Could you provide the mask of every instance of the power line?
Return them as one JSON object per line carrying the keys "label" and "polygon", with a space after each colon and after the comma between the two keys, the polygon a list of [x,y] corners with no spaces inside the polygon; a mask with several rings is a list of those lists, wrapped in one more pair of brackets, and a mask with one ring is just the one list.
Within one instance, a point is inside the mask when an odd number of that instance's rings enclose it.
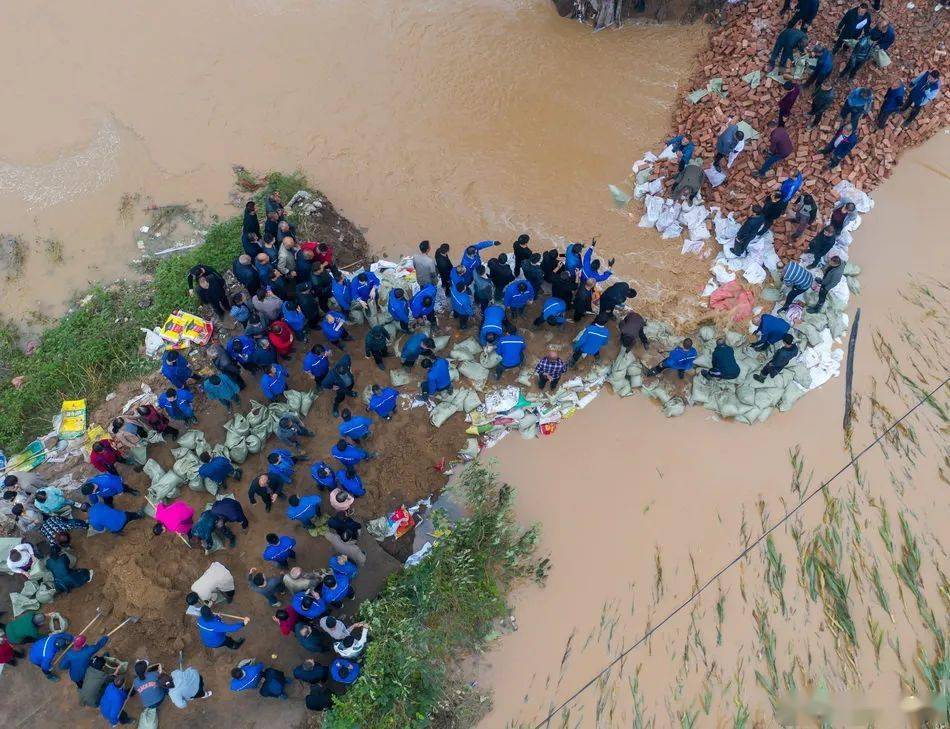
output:
{"label": "power line", "polygon": [[666,623],[680,612],[767,538],[773,532],[786,522],[815,496],[824,490],[837,478],[850,468],[865,454],[949,382],[948,376],[934,389],[915,403],[911,408],[884,430],[826,481],[805,496],[797,505],[771,526],[734,558],[722,567],[698,589],[661,620],[656,626],[652,627],[638,640],[613,659],[600,671],[536,725],[534,729],[540,729],[559,713],[593,685],[615,665],[646,641]]}

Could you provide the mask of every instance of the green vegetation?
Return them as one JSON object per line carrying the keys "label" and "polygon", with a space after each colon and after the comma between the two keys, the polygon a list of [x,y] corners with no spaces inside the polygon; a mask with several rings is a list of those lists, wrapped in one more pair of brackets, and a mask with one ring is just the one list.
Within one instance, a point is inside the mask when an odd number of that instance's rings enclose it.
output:
{"label": "green vegetation", "polygon": [[[524,531],[516,523],[512,511],[514,491],[483,464],[473,463],[464,470],[453,490],[469,507],[469,516],[458,521],[419,565],[394,573],[378,597],[361,605],[360,618],[368,622],[373,640],[368,644],[361,679],[338,701],[324,719],[325,729],[420,727],[430,725],[436,707],[445,707],[452,682],[451,671],[461,657],[482,649],[497,620],[507,615],[506,594],[516,581],[530,577],[543,581],[546,565],[533,556],[539,533],[537,526]],[[447,722],[443,714],[440,726],[453,726],[457,722]]]}
{"label": "green vegetation", "polygon": [[[118,383],[156,369],[156,362],[139,355],[142,339],[141,327],[150,328],[162,324],[169,313],[178,308],[196,308],[196,303],[187,293],[187,272],[194,264],[203,263],[225,272],[240,249],[242,217],[236,216],[212,225],[203,244],[180,255],[161,261],[150,284],[139,281],[122,282],[106,288],[98,286],[88,291],[66,316],[44,333],[35,352],[29,358],[19,349],[17,328],[8,323],[0,326],[0,445],[10,456],[35,437],[50,431],[52,417],[59,411],[62,399],[85,398],[93,409]],[[301,174],[286,175],[272,172],[259,194],[261,198],[277,188],[287,200],[299,189],[307,188],[307,179]],[[26,383],[18,390],[10,385],[10,377],[26,375]]]}

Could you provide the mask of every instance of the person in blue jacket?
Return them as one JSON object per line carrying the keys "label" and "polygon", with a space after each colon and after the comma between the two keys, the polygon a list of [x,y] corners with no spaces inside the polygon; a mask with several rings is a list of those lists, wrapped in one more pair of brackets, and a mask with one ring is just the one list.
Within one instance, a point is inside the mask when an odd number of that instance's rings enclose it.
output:
{"label": "person in blue jacket", "polygon": [[484,309],[482,322],[479,334],[479,341],[482,346],[495,342],[504,332],[508,325],[505,308],[497,304],[493,304]]}
{"label": "person in blue jacket", "polygon": [[82,485],[81,491],[91,505],[98,503],[100,500],[111,506],[115,496],[123,493],[138,494],[138,490],[132,488],[125,484],[119,475],[106,472],[91,478]]}
{"label": "person in blue jacket", "polygon": [[674,154],[679,154],[678,172],[682,172],[691,159],[695,150],[695,145],[690,134],[684,134],[675,136],[665,142],[666,146],[671,147]]}
{"label": "person in blue jacket", "polygon": [[313,621],[318,619],[327,612],[327,607],[320,596],[310,591],[302,591],[294,594],[291,601],[291,605],[295,612],[306,620]]}
{"label": "person in blue jacket", "polygon": [[353,598],[355,594],[348,578],[344,575],[337,573],[324,576],[321,586],[321,596],[324,602],[329,606],[335,608],[340,608],[344,600]]}
{"label": "person in blue jacket", "polygon": [[931,69],[920,74],[912,80],[907,99],[902,107],[902,111],[910,110],[903,123],[905,127],[910,125],[922,111],[923,107],[929,104],[937,97],[941,84],[939,70]]}
{"label": "person in blue jacket", "polygon": [[170,418],[188,423],[197,422],[197,418],[194,413],[192,406],[194,397],[192,393],[186,389],[180,388],[179,389],[169,388],[159,396],[157,402],[158,406],[164,410]]}
{"label": "person in blue jacket", "polygon": [[287,388],[287,369],[282,365],[274,363],[261,377],[260,384],[263,395],[271,402],[281,396]]}
{"label": "person in blue jacket", "polygon": [[281,311],[281,317],[287,324],[293,332],[296,338],[304,342],[309,341],[309,329],[306,318],[297,303],[293,301],[286,301],[282,304]]}
{"label": "person in blue jacket", "polygon": [[816,44],[812,49],[810,53],[811,57],[815,58],[816,63],[809,77],[803,86],[804,89],[814,84],[816,93],[830,75],[834,67],[834,56],[830,49],[821,44]]}
{"label": "person in blue jacket", "polygon": [[876,122],[877,129],[881,130],[885,128],[888,120],[892,114],[897,113],[903,105],[906,93],[906,88],[903,82],[898,81],[897,85],[888,88],[884,95]]}
{"label": "person in blue jacket", "polygon": [[344,686],[348,686],[354,684],[359,677],[360,673],[360,668],[358,664],[352,660],[340,658],[336,658],[330,665],[330,674],[333,681]]}
{"label": "person in blue jacket", "polygon": [[524,338],[515,331],[512,331],[503,335],[497,342],[495,346],[497,354],[501,357],[501,362],[495,367],[495,377],[499,380],[505,370],[510,368],[519,367],[523,364],[524,354],[526,343]]}
{"label": "person in blue jacket", "polygon": [[468,269],[464,265],[460,264],[452,269],[450,273],[450,284],[452,289],[461,284],[466,290],[473,283],[474,277],[473,270]]}
{"label": "person in blue jacket", "polygon": [[472,297],[462,283],[450,287],[450,296],[453,314],[454,318],[458,319],[459,323],[459,329],[464,330],[468,328],[470,319],[474,314],[474,303]]}
{"label": "person in blue jacket", "polygon": [[683,379],[686,371],[692,370],[697,355],[697,351],[693,346],[692,339],[686,338],[679,347],[673,348],[664,359],[657,365],[644,372],[645,376],[652,377],[657,375],[666,369],[675,369],[679,378]]}
{"label": "person in blue jacket", "polygon": [[511,312],[512,317],[519,317],[524,314],[525,307],[534,300],[535,292],[533,288],[529,282],[525,280],[520,280],[512,282],[505,287],[503,297],[504,306]]}
{"label": "person in blue jacket", "polygon": [[401,352],[402,365],[411,370],[420,356],[431,357],[435,346],[434,340],[426,334],[418,332],[409,337],[403,345]]}
{"label": "person in blue jacket", "polygon": [[789,332],[791,327],[789,323],[783,318],[769,314],[762,314],[759,320],[756,332],[760,338],[750,346],[756,351],[763,351],[782,340],[785,334]]}
{"label": "person in blue jacket", "polygon": [[289,450],[280,448],[272,451],[267,455],[268,467],[267,473],[269,478],[278,485],[282,486],[290,484],[293,478],[294,465],[301,458],[293,456]]}
{"label": "person in blue jacket", "polygon": [[312,376],[315,386],[319,385],[329,372],[330,362],[329,351],[322,345],[316,343],[305,356],[303,362],[303,370]]}
{"label": "person in blue jacket", "polygon": [[244,642],[244,638],[234,639],[228,634],[240,631],[250,622],[248,618],[238,621],[226,622],[219,617],[206,605],[201,607],[197,623],[200,638],[204,646],[210,648],[224,647],[233,650],[239,648]]}
{"label": "person in blue jacket", "polygon": [[540,315],[533,321],[533,326],[538,327],[546,322],[551,326],[560,326],[564,324],[567,310],[567,305],[562,299],[552,296],[546,299],[543,304]]}
{"label": "person in blue jacket", "polygon": [[360,300],[365,303],[369,302],[371,298],[378,299],[378,289],[380,285],[380,281],[376,274],[370,271],[359,272],[351,281],[350,284],[352,299]]}
{"label": "person in blue jacket", "polygon": [[262,553],[262,558],[266,561],[272,561],[285,570],[289,567],[289,560],[296,559],[296,555],[295,551],[296,541],[294,538],[284,535],[279,536],[274,533],[268,533],[265,538],[267,544]]}
{"label": "person in blue jacket", "polygon": [[241,335],[230,339],[226,343],[225,350],[229,356],[247,369],[253,369],[254,365],[250,361],[250,356],[254,349],[255,344],[253,338],[248,335]]}
{"label": "person in blue jacket", "polygon": [[357,444],[364,438],[370,437],[370,431],[372,424],[372,419],[362,416],[353,416],[349,409],[344,408],[341,412],[342,421],[338,427],[338,431],[341,438],[349,438]]}
{"label": "person in blue jacket", "polygon": [[573,352],[569,367],[575,366],[581,357],[590,355],[599,359],[600,351],[609,340],[609,331],[606,326],[608,317],[600,313],[593,322],[587,326],[575,340],[573,344]]}
{"label": "person in blue jacket", "polygon": [[467,246],[463,254],[460,264],[471,272],[476,266],[482,263],[480,255],[480,251],[487,248],[500,245],[500,241],[494,241],[486,240]]}
{"label": "person in blue jacket", "polygon": [[227,479],[233,476],[238,481],[242,478],[243,472],[241,468],[235,467],[227,457],[221,455],[213,456],[207,452],[199,454],[199,459],[202,465],[199,468],[198,473],[200,477],[205,478],[213,482],[223,489],[227,487]]}
{"label": "person in blue jacket", "polygon": [[445,358],[439,357],[432,359],[424,359],[421,364],[424,369],[428,370],[426,381],[421,384],[422,396],[426,399],[443,390],[447,390],[451,394],[453,390],[448,362]]}
{"label": "person in blue jacket", "polygon": [[407,300],[405,291],[401,288],[394,288],[389,293],[387,307],[390,314],[399,325],[402,331],[407,333],[409,332],[410,314],[409,301]]}
{"label": "person in blue jacket", "polygon": [[165,353],[162,359],[161,372],[175,388],[184,388],[194,375],[185,357],[180,355],[179,352],[172,350]]}
{"label": "person in blue jacket", "polygon": [[83,636],[79,635],[74,640],[71,646],[59,663],[59,669],[68,670],[70,678],[78,687],[82,687],[86,672],[92,659],[109,641],[108,636],[103,636],[95,644],[88,644]]}
{"label": "person in blue jacket", "polygon": [[323,490],[332,491],[336,486],[336,481],[333,472],[325,461],[321,460],[311,466],[310,474],[319,490]]}
{"label": "person in blue jacket", "polygon": [[564,256],[564,268],[572,275],[581,270],[582,264],[582,252],[584,247],[582,243],[572,243],[567,246]]}
{"label": "person in blue jacket", "polygon": [[349,313],[352,306],[353,296],[352,289],[349,282],[341,271],[337,271],[332,283],[331,288],[332,294],[342,312]]}
{"label": "person in blue jacket", "polygon": [[[589,248],[587,248],[582,259],[581,274],[581,278],[582,282],[590,278],[594,279],[598,283],[605,281],[612,275],[612,271],[608,269],[605,273],[600,271],[600,260],[592,260],[594,249],[596,245],[596,240],[594,240]],[[608,262],[609,267],[613,265],[614,259],[610,258]]]}
{"label": "person in blue jacket", "polygon": [[235,692],[247,690],[256,690],[261,682],[265,667],[261,661],[242,661],[241,665],[234,668],[231,672],[230,691]]}
{"label": "person in blue jacket", "polygon": [[321,330],[328,342],[332,345],[342,350],[344,349],[342,342],[349,341],[353,339],[345,327],[346,321],[344,314],[338,311],[330,310],[321,322]]}
{"label": "person in blue jacket", "polygon": [[417,320],[425,318],[433,326],[437,325],[435,313],[435,301],[437,293],[437,289],[435,285],[431,284],[422,288],[413,297],[410,302],[410,312],[412,317]]}
{"label": "person in blue jacket", "polygon": [[356,577],[359,571],[359,566],[353,561],[343,554],[333,555],[329,558],[328,565],[332,572],[337,576],[341,575],[351,581]]}
{"label": "person in blue jacket", "polygon": [[57,632],[48,635],[38,640],[31,645],[29,653],[29,661],[40,668],[46,678],[52,681],[59,681],[59,676],[52,672],[55,659],[59,652],[67,648],[74,641],[74,636],[66,632]]}
{"label": "person in blue jacket", "polygon": [[292,520],[299,521],[304,528],[309,530],[315,528],[313,520],[321,515],[321,503],[322,499],[320,495],[316,494],[300,496],[293,494],[288,498],[287,517]]}
{"label": "person in blue jacket", "polygon": [[368,410],[375,413],[384,420],[390,420],[394,411],[397,406],[399,393],[395,388],[391,387],[382,388],[378,385],[374,384],[371,389],[372,393],[368,405]]}
{"label": "person in blue jacket", "polygon": [[87,514],[87,524],[96,531],[101,532],[107,531],[114,534],[120,534],[128,522],[142,518],[144,514],[142,510],[135,512],[119,510],[101,502],[90,507]]}
{"label": "person in blue jacket", "polygon": [[803,173],[797,169],[794,175],[786,179],[781,183],[780,188],[781,201],[785,203],[789,203],[802,186],[803,182]]}
{"label": "person in blue jacket", "polygon": [[351,444],[346,441],[341,439],[331,449],[331,455],[336,459],[348,470],[352,469],[360,462],[364,460],[371,460],[376,454],[370,453],[358,446]]}
{"label": "person in blue jacket", "polygon": [[132,690],[124,688],[124,681],[122,677],[116,677],[106,685],[98,705],[101,716],[112,726],[129,724],[133,721],[123,709]]}
{"label": "person in blue jacket", "polygon": [[336,477],[336,482],[337,486],[356,498],[364,496],[366,492],[361,478],[352,467],[345,467],[337,472]]}

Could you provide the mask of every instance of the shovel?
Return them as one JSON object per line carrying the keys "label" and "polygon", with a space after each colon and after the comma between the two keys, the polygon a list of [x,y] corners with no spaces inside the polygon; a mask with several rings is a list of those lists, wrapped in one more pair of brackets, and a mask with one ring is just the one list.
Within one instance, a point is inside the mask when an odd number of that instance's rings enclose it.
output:
{"label": "shovel", "polygon": [[107,633],[107,636],[112,636],[116,632],[123,627],[128,623],[137,623],[141,620],[141,616],[129,616],[124,620],[117,626]]}
{"label": "shovel", "polygon": [[249,620],[249,618],[225,613],[221,612],[222,613],[215,613],[220,616],[230,618],[241,621]]}

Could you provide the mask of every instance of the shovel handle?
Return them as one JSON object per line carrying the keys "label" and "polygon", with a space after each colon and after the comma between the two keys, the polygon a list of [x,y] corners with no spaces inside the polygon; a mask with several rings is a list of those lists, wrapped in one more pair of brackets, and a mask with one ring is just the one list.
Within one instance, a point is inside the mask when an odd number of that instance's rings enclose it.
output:
{"label": "shovel handle", "polygon": [[241,616],[234,615],[226,613],[221,612],[217,615],[243,621],[245,620],[249,620],[249,618]]}
{"label": "shovel handle", "polygon": [[123,627],[129,622],[130,622],[131,618],[126,618],[117,626],[107,633],[107,636],[112,636],[116,632]]}

